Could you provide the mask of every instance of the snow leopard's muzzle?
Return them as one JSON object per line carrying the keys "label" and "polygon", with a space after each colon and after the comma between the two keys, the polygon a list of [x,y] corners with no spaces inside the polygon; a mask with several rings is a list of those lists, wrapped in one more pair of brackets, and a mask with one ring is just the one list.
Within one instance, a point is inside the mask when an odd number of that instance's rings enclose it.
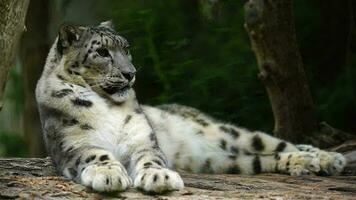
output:
{"label": "snow leopard's muzzle", "polygon": [[115,80],[115,77],[111,78],[111,80],[107,80],[101,87],[103,91],[110,95],[112,95],[116,93],[121,93],[126,91],[130,89],[134,83],[135,81],[135,76],[136,72],[128,72],[126,73],[121,73],[124,79],[123,81],[119,80],[121,79]]}

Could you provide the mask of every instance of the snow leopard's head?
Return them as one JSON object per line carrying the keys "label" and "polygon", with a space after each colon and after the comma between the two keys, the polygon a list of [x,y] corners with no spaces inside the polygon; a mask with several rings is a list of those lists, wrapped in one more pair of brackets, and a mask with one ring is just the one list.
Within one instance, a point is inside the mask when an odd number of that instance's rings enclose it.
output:
{"label": "snow leopard's head", "polygon": [[61,56],[64,63],[64,70],[71,78],[85,81],[93,90],[101,95],[106,97],[117,103],[123,102],[129,98],[131,88],[134,83],[136,70],[131,61],[131,56],[129,50],[129,44],[126,39],[119,35],[114,29],[111,21],[101,23],[99,26],[92,27],[84,26],[63,25],[60,29],[56,49]]}

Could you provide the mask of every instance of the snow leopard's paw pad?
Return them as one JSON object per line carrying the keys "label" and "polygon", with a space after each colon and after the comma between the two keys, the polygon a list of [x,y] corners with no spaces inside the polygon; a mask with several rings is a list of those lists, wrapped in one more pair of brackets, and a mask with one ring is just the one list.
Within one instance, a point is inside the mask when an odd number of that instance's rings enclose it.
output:
{"label": "snow leopard's paw pad", "polygon": [[346,159],[342,154],[335,152],[329,152],[321,150],[317,153],[317,155],[320,160],[320,165],[321,169],[319,175],[336,175],[343,171],[343,170],[346,165]]}
{"label": "snow leopard's paw pad", "polygon": [[314,153],[302,152],[293,152],[289,153],[285,153],[281,154],[281,158],[278,164],[279,168],[283,171],[285,171],[289,174],[293,176],[310,175],[308,174],[319,172],[320,170],[320,161],[318,157]]}
{"label": "snow leopard's paw pad", "polygon": [[161,193],[168,191],[172,191],[184,189],[184,185],[183,181],[178,173],[174,171],[164,168],[146,168],[148,169],[143,169],[139,171],[134,181],[134,187],[141,189],[146,192]]}
{"label": "snow leopard's paw pad", "polygon": [[130,187],[132,182],[130,177],[128,175],[126,170],[119,161],[109,161],[102,163],[89,165],[89,166],[85,168],[81,174],[81,183],[86,186],[90,187],[94,190],[100,192],[104,192],[121,191],[125,190]]}

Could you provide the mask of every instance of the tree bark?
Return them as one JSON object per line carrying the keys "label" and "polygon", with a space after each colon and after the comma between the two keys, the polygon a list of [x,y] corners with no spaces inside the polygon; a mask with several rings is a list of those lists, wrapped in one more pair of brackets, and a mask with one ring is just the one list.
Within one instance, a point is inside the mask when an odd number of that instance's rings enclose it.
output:
{"label": "tree bark", "polygon": [[252,47],[256,57],[258,66],[260,70],[259,77],[265,86],[270,100],[275,122],[274,131],[275,136],[296,143],[310,143],[321,148],[329,148],[333,146],[339,145],[345,141],[355,139],[355,136],[332,127],[325,122],[318,122],[316,117],[313,100],[312,99],[297,42],[294,21],[292,0],[281,0],[277,1],[269,0],[249,0],[245,5],[245,27],[251,41]]}
{"label": "tree bark", "polygon": [[37,82],[41,74],[47,55],[49,47],[48,33],[49,15],[49,1],[45,0],[32,0],[29,5],[29,11],[26,22],[28,29],[22,40],[21,53],[21,57],[24,68],[23,69],[25,99],[24,122],[24,133],[28,147],[28,153],[30,157],[44,157],[46,153],[43,142],[39,117],[35,95],[35,90]]}
{"label": "tree bark", "polygon": [[202,199],[306,199],[353,199],[356,192],[356,176],[319,177],[315,176],[297,177],[293,177],[285,175],[271,174],[264,174],[251,176],[233,175],[219,175],[197,174],[181,173],[186,186],[184,190],[160,195],[148,195],[133,189],[120,193],[102,194],[96,193],[89,189],[83,186],[56,175],[55,171],[49,159],[42,159],[35,158],[31,159],[0,159],[0,199],[102,199],[106,198],[115,199]]}
{"label": "tree bark", "polygon": [[0,3],[0,65],[0,111],[4,103],[2,101],[7,79],[8,74],[9,70],[12,66],[19,40],[25,28],[24,24],[28,6],[29,0],[1,0]]}
{"label": "tree bark", "polygon": [[278,137],[294,142],[301,142],[301,139],[307,135],[311,134],[316,130],[317,124],[313,103],[302,61],[299,51],[296,38],[292,4],[292,0],[281,0],[277,1],[267,0],[250,0],[245,5],[245,25],[251,41],[253,51],[255,53],[260,71],[259,77],[265,85],[271,103],[275,121],[274,134]]}

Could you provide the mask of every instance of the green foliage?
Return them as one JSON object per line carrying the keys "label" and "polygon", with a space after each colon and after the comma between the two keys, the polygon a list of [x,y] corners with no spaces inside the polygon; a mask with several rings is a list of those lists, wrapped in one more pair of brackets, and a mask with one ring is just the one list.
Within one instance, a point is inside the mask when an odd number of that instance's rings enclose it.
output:
{"label": "green foliage", "polygon": [[346,1],[336,2],[333,4],[324,4],[318,1],[299,0],[294,2],[295,9],[296,29],[301,51],[309,81],[309,85],[311,89],[319,119],[327,122],[340,129],[351,133],[356,134],[356,125],[354,122],[356,115],[356,71],[355,67],[350,63],[356,63],[356,58],[354,50],[355,34],[353,36],[353,41],[349,41],[349,24],[347,20],[349,16],[349,5]]}
{"label": "green foliage", "polygon": [[[156,0],[140,1],[125,0],[120,2],[111,0],[107,2],[111,11],[104,17],[112,18],[117,26],[117,30],[132,42],[132,51],[135,66],[139,68],[136,87],[141,103],[156,104],[176,102],[198,108],[218,118],[240,124],[253,129],[258,129],[270,132],[273,126],[273,118],[268,98],[264,87],[257,78],[258,71],[255,58],[251,49],[249,40],[243,26],[244,21],[243,12],[243,1],[225,0],[218,3],[218,16],[213,16],[211,4],[198,4],[205,1],[173,0],[169,1]],[[334,38],[335,43],[328,43],[328,36],[333,34],[327,27],[333,25],[333,21],[325,22],[325,15],[330,14],[320,8],[320,3],[304,0],[294,1],[297,36],[305,64],[311,90],[316,106],[318,117],[330,123],[343,130],[351,132],[356,131],[356,125],[351,121],[356,117],[355,104],[355,69],[339,62],[339,70],[328,61],[324,56],[333,56],[333,51],[327,51],[342,41],[342,32]],[[334,19],[343,19],[341,15]],[[330,32],[321,32],[325,29]]]}
{"label": "green foliage", "polygon": [[[85,7],[81,1],[54,1],[61,5],[65,20],[77,23],[88,23],[97,14],[97,21],[113,19],[117,30],[131,42],[131,52],[133,56],[133,62],[138,70],[137,81],[135,85],[139,99],[142,103],[154,105],[174,102],[191,106],[198,108],[220,119],[232,122],[253,129],[257,129],[270,132],[273,126],[273,117],[269,101],[263,85],[257,78],[258,68],[244,26],[243,5],[245,1],[227,0],[219,0],[216,8],[213,4],[206,4],[211,0],[147,0],[143,1],[135,0],[112,0],[98,1],[90,0]],[[324,120],[338,128],[353,133],[356,129],[356,124],[354,120],[356,116],[356,69],[349,63],[356,63],[356,57],[354,53],[349,55],[347,62],[332,63],[333,59],[342,60],[335,46],[343,40],[345,30],[337,29],[335,37],[329,39],[333,27],[338,24],[335,19],[342,18],[339,13],[334,13],[334,8],[324,9],[330,4],[325,4],[321,1],[294,0],[295,9],[296,31],[310,86],[320,120]],[[20,66],[16,66],[11,72],[6,95],[7,102],[11,102],[13,112],[17,114],[17,124],[21,124],[21,117],[24,107],[24,98],[22,89],[23,79]],[[16,130],[4,130],[5,123],[0,122],[0,155],[14,156],[23,155],[24,143],[16,134],[9,134]],[[329,16],[334,16],[333,20],[324,20]],[[88,15],[84,12],[93,12]]]}
{"label": "green foliage", "polygon": [[25,101],[24,102],[23,82],[24,84],[22,73],[22,67],[18,62],[14,67],[10,69],[9,74],[5,96],[5,101],[9,102],[10,103],[14,106],[14,111],[17,117],[20,117],[24,109],[24,105]]}
{"label": "green foliage", "polygon": [[112,12],[108,14],[107,18],[113,18],[117,30],[132,42],[132,51],[134,63],[138,70],[136,89],[141,102],[154,105],[158,104],[175,102],[196,107],[218,118],[244,125],[254,129],[259,129],[270,131],[273,124],[269,103],[264,88],[258,80],[256,75],[258,71],[255,59],[250,47],[250,43],[243,26],[243,2],[237,1],[223,1],[220,6],[221,11],[219,17],[213,20],[208,20],[201,12],[201,6],[193,3],[197,1],[148,1],[142,2],[128,0],[124,1],[110,1]]}
{"label": "green foliage", "polygon": [[27,150],[25,142],[23,138],[17,134],[16,133],[6,132],[0,130],[0,157],[4,157],[2,156],[9,157],[26,157],[27,153],[26,152]]}
{"label": "green foliage", "polygon": [[22,68],[17,62],[11,69],[9,73],[9,77],[7,82],[6,87],[4,98],[4,107],[0,114],[0,157],[5,156],[11,157],[24,156],[26,152],[26,146],[21,136],[20,130],[22,114],[24,109],[24,103],[23,82],[24,84],[23,78],[21,74]]}

